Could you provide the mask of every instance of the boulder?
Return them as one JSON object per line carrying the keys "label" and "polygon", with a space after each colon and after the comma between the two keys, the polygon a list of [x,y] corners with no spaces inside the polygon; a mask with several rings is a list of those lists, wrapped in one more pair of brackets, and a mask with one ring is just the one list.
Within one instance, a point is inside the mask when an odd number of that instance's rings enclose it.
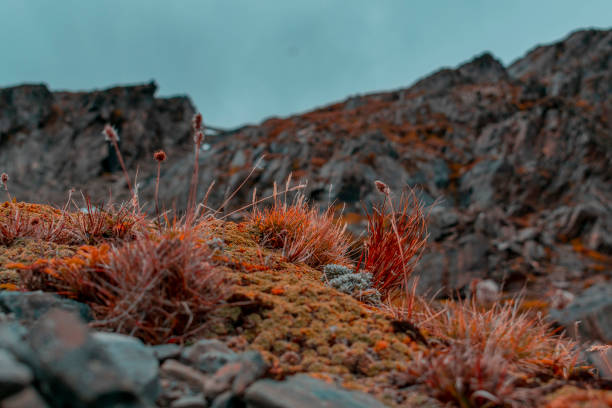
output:
{"label": "boulder", "polygon": [[594,285],[580,294],[568,305],[562,309],[549,309],[549,317],[563,326],[574,338],[598,340],[603,343],[612,343],[612,283]]}
{"label": "boulder", "polygon": [[13,355],[4,349],[0,349],[0,400],[23,390],[30,385],[33,380],[33,374],[29,367],[17,361]]}
{"label": "boulder", "polygon": [[60,309],[76,313],[85,321],[92,321],[92,315],[89,306],[70,299],[64,298],[53,294],[40,291],[27,292],[7,291],[0,291],[0,310],[6,313],[11,313],[15,319],[21,320],[27,322],[33,322],[37,320],[52,309]]}
{"label": "boulder", "polygon": [[349,391],[311,377],[305,374],[299,374],[290,377],[283,381],[277,381],[268,379],[257,381],[247,389],[244,398],[247,408],[317,408],[321,407],[332,408],[343,408],[347,407],[358,408],[381,408],[386,406],[370,395],[355,391]]}

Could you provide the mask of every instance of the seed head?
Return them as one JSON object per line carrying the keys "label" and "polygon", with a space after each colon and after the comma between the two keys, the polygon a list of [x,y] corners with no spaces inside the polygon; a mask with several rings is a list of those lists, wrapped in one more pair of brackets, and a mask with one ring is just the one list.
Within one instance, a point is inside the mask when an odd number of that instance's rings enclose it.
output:
{"label": "seed head", "polygon": [[381,181],[377,180],[375,182],[376,187],[378,190],[380,192],[385,195],[389,195],[390,193],[390,189],[388,186],[388,185]]}
{"label": "seed head", "polygon": [[154,153],[154,159],[158,162],[160,163],[166,160],[167,159],[167,155],[166,154],[163,150],[160,150]]}
{"label": "seed head", "polygon": [[202,126],[203,120],[201,113],[197,113],[194,117],[192,123],[193,128],[194,132],[196,132],[200,131]]}
{"label": "seed head", "polygon": [[201,131],[196,131],[194,135],[194,143],[199,146],[200,146],[204,139],[204,133]]}
{"label": "seed head", "polygon": [[106,124],[102,133],[105,135],[105,140],[110,142],[115,141],[119,142],[119,137],[117,132],[116,129],[109,124]]}
{"label": "seed head", "polygon": [[594,352],[596,351],[604,353],[611,349],[612,349],[612,345],[607,344],[605,345],[594,345],[587,349],[588,352]]}
{"label": "seed head", "polygon": [[3,185],[6,191],[7,190],[8,192],[7,182],[9,181],[9,177],[6,173],[2,173],[0,177],[0,180]]}

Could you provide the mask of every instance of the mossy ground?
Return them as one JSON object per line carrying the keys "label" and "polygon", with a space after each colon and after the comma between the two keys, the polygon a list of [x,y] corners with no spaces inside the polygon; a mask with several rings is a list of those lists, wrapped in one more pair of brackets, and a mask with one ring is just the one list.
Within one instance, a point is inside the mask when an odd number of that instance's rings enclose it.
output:
{"label": "mossy ground", "polygon": [[[347,388],[370,392],[389,405],[416,406],[440,406],[436,401],[426,396],[422,388],[408,387],[398,388],[394,383],[395,373],[405,371],[412,357],[429,347],[413,340],[408,333],[396,333],[392,324],[393,317],[385,311],[365,304],[324,284],[321,280],[321,272],[304,265],[287,262],[279,250],[271,250],[260,246],[258,232],[246,224],[213,220],[208,223],[207,238],[219,238],[222,242],[214,256],[231,284],[230,294],[225,305],[214,310],[210,317],[206,336],[222,339],[231,347],[237,350],[251,348],[261,351],[271,367],[269,374],[277,378],[300,372],[306,372],[324,380],[341,384]],[[62,258],[73,255],[78,247],[53,244],[30,238],[20,238],[8,246],[0,246],[0,283],[19,284],[19,273],[4,266],[12,262],[29,263],[41,258]],[[53,217],[59,214],[47,206],[21,205],[22,210]],[[569,400],[566,394],[550,395],[547,403],[553,404],[561,398]],[[595,397],[608,401],[612,398],[612,393],[600,391]],[[581,390],[580,401],[590,396]],[[7,215],[1,206],[0,217]]]}

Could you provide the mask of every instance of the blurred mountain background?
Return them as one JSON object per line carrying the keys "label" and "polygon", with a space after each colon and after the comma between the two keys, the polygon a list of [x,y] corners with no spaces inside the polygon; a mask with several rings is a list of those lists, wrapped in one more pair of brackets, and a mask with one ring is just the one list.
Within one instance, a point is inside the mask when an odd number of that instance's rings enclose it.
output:
{"label": "blurred mountain background", "polygon": [[[421,201],[430,207],[430,245],[421,262],[421,291],[443,289],[441,297],[465,286],[473,279],[491,279],[514,291],[526,287],[535,294],[559,290],[576,292],[612,277],[612,29],[583,29],[571,32],[570,26],[601,24],[612,12],[609,2],[590,2],[579,9],[562,2],[534,4],[520,1],[505,5],[476,2],[462,8],[440,1],[420,9],[403,2],[344,7],[341,2],[310,2],[294,8],[280,2],[242,3],[243,8],[225,6],[222,2],[178,2],[162,6],[156,2],[105,2],[93,7],[80,2],[44,3],[3,2],[0,26],[6,40],[1,46],[0,89],[0,170],[10,173],[10,192],[19,200],[63,205],[72,187],[98,202],[129,199],[128,189],[113,150],[99,133],[107,122],[117,127],[131,178],[138,174],[141,202],[151,211],[155,179],[154,151],[163,148],[170,158],[162,167],[161,204],[166,208],[185,208],[193,161],[190,119],[199,109],[210,126],[200,158],[199,199],[213,180],[217,183],[208,202],[214,208],[244,181],[260,158],[260,165],[227,208],[235,208],[249,201],[255,187],[260,194],[271,194],[273,182],[283,183],[291,173],[294,181],[308,182],[305,193],[315,205],[345,205],[343,216],[356,236],[366,228],[363,210],[380,199],[373,180],[384,180],[397,195],[407,186],[415,188]],[[103,87],[108,83],[141,82],[137,85]],[[323,105],[349,94],[354,94],[341,102]],[[293,115],[317,104],[323,107]],[[57,88],[102,90],[61,91]]]}

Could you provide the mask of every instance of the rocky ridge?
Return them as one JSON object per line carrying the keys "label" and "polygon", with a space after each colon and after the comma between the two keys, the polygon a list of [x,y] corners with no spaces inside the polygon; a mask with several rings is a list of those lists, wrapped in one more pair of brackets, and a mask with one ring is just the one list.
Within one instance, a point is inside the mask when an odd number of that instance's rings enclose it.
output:
{"label": "rocky ridge", "polygon": [[[382,179],[397,193],[407,185],[416,188],[425,204],[437,203],[430,211],[430,245],[420,264],[420,290],[450,295],[476,279],[492,279],[512,292],[527,286],[534,298],[547,299],[542,308],[559,296],[566,297],[594,284],[606,285],[612,270],[612,143],[610,126],[612,119],[612,30],[586,30],[575,32],[557,43],[537,47],[506,68],[488,52],[454,69],[442,69],[405,89],[359,96],[306,113],[285,118],[271,118],[262,123],[208,137],[207,150],[200,152],[200,187],[216,181],[209,203],[216,205],[245,179],[260,158],[260,166],[235,198],[234,203],[249,201],[254,187],[262,194],[270,193],[272,182],[282,183],[291,173],[294,180],[308,180],[307,195],[323,207],[331,200],[346,205],[344,216],[354,232],[362,232],[365,222],[362,208],[380,199],[372,181]],[[171,157],[162,172],[161,201],[166,208],[184,208],[191,171],[189,124],[195,109],[186,97],[156,99],[154,84],[83,93],[51,92],[43,85],[26,85],[0,90],[0,161],[10,174],[12,193],[21,200],[63,204],[71,187],[82,190],[97,202],[108,198],[110,184],[113,198],[128,199],[127,188],[112,150],[99,134],[104,123],[111,122],[120,130],[122,150],[133,177],[137,167],[141,202],[152,203],[155,166],[150,154],[160,147]]]}
{"label": "rocky ridge", "polygon": [[[420,263],[421,290],[437,291],[443,285],[442,295],[448,295],[477,279],[493,279],[512,292],[527,286],[538,299],[551,298],[564,291],[579,292],[586,286],[607,281],[612,273],[612,79],[612,31],[585,30],[573,33],[558,43],[537,47],[506,68],[488,52],[454,69],[443,69],[402,90],[352,97],[345,101],[286,118],[273,118],[222,137],[200,156],[201,185],[218,182],[210,201],[217,204],[242,182],[260,158],[259,169],[237,195],[236,203],[250,200],[253,187],[263,195],[270,193],[273,182],[282,183],[291,173],[294,180],[307,181],[306,195],[324,207],[331,201],[346,205],[344,216],[357,234],[366,226],[362,207],[381,200],[373,181],[382,179],[397,193],[407,186],[416,188],[422,201],[430,205],[430,247]],[[191,169],[182,162],[168,167],[165,180],[184,180]],[[185,187],[170,181],[162,193],[167,202],[185,197]]]}
{"label": "rocky ridge", "polygon": [[[582,31],[553,46],[539,47],[506,69],[487,53],[453,70],[443,70],[402,91],[359,97],[316,111],[212,136],[201,153],[202,186],[216,176],[222,188],[214,191],[210,203],[219,204],[231,188],[241,182],[261,156],[260,167],[235,202],[248,201],[252,187],[264,192],[273,181],[282,182],[292,172],[295,180],[310,180],[305,194],[324,207],[329,197],[347,205],[344,216],[355,232],[363,228],[362,204],[367,208],[379,198],[372,182],[381,177],[398,193],[405,184],[416,188],[421,200],[432,203],[430,249],[420,264],[421,290],[444,288],[442,297],[468,285],[478,299],[498,299],[498,282],[511,292],[526,284],[529,290],[525,310],[551,308],[549,317],[566,326],[574,337],[610,343],[610,189],[610,69],[611,32]],[[14,262],[70,256],[76,247],[47,245],[25,236],[0,248],[0,407],[79,406],[246,407],[252,408],[318,406],[440,406],[444,398],[411,373],[427,353],[444,352],[447,340],[393,316],[350,294],[369,285],[368,276],[357,274],[347,283],[345,267],[327,265],[322,272],[289,262],[280,252],[262,248],[255,233],[241,224],[213,222],[215,254],[232,284],[229,302],[210,313],[206,337],[190,339],[185,346],[170,344],[146,345],[132,336],[92,330],[92,310],[87,305],[41,292],[13,292],[16,284],[3,282],[8,267],[19,278]],[[154,168],[151,152],[161,146],[177,159],[164,169],[163,204],[183,206],[191,170],[189,122],[193,109],[187,98],[155,99],[153,84],[84,94],[48,92],[44,86],[11,88],[0,93],[0,152],[12,168],[11,192],[21,200],[37,183],[57,176],[47,199],[61,203],[67,189],[89,173],[85,192],[100,201],[110,181],[113,197],[128,198],[115,156],[97,132],[107,120],[119,127],[129,169],[139,168],[141,201],[150,200]],[[611,405],[609,351],[583,350],[579,359],[596,367],[600,378],[578,366],[572,375],[551,369],[558,363],[545,358],[532,359],[554,373],[515,382],[521,404],[553,407],[597,403]],[[6,202],[2,211],[21,208],[58,215],[53,209]],[[77,158],[73,167],[56,158],[67,153]],[[57,128],[71,140],[55,142]],[[39,201],[48,194],[42,188],[31,201]]]}

